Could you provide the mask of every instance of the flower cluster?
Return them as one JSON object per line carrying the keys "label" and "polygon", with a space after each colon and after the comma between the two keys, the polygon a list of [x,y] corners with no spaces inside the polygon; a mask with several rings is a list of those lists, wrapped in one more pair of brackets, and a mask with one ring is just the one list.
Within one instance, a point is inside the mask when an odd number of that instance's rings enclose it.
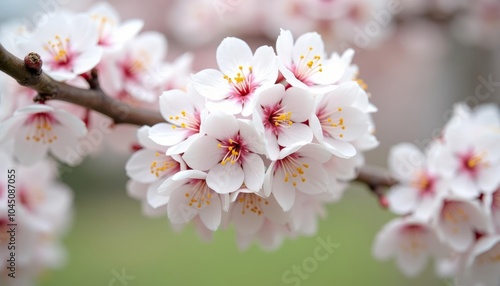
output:
{"label": "flower cluster", "polygon": [[473,111],[461,104],[455,107],[453,116],[443,130],[441,138],[435,140],[423,153],[414,145],[405,143],[396,146],[392,149],[389,159],[389,167],[400,183],[391,188],[387,196],[390,210],[401,216],[388,223],[379,233],[374,244],[374,255],[379,259],[385,260],[395,255],[398,265],[405,274],[412,276],[417,274],[423,270],[430,255],[436,259],[436,267],[438,274],[444,277],[456,277],[457,285],[498,285],[499,281],[498,271],[490,271],[499,268],[500,240],[500,112],[495,105],[482,106]]}
{"label": "flower cluster", "polygon": [[151,215],[161,215],[166,213],[173,224],[185,224],[194,220],[204,235],[234,224],[242,248],[255,239],[259,239],[264,247],[274,248],[286,237],[315,233],[317,215],[323,213],[323,204],[339,199],[345,184],[356,176],[356,168],[363,164],[362,152],[378,146],[369,114],[377,109],[370,103],[362,81],[357,78],[357,67],[351,64],[354,51],[348,50],[341,55],[335,53],[327,55],[320,34],[306,33],[294,40],[290,31],[282,30],[276,42],[276,54],[270,46],[261,46],[253,52],[244,40],[226,37],[216,49],[218,69],[205,69],[193,75],[186,91],[177,89],[165,91],[160,98],[160,110],[166,122],[139,129],[138,138],[142,149],[136,152],[127,163],[126,169],[131,180],[128,186],[129,193],[144,202],[144,213]]}
{"label": "flower cluster", "polygon": [[[4,174],[10,174],[10,176],[4,175],[0,180],[0,284],[5,285],[30,285],[44,273],[48,270],[60,268],[63,264],[65,259],[65,252],[61,245],[61,239],[69,224],[71,216],[72,198],[72,193],[70,189],[57,181],[57,168],[54,162],[45,160],[28,167],[22,166],[13,162],[7,154],[0,152],[0,171]],[[22,178],[31,178],[28,181]]]}
{"label": "flower cluster", "polygon": [[[158,110],[159,95],[164,89],[185,88],[191,69],[192,55],[186,53],[173,62],[166,62],[167,42],[163,35],[156,32],[139,33],[143,25],[143,21],[137,19],[122,21],[112,6],[106,3],[101,3],[91,7],[86,13],[74,13],[67,11],[57,13],[31,28],[17,22],[10,23],[0,30],[0,40],[7,49],[22,58],[30,52],[38,52],[43,62],[43,71],[54,80],[64,82],[72,86],[85,89],[91,88],[87,80],[92,80],[91,69],[98,71],[100,87],[107,95],[136,107]],[[0,145],[7,150],[24,165],[31,165],[51,154],[60,161],[72,165],[79,163],[88,154],[98,151],[102,141],[94,138],[99,137],[130,152],[135,144],[134,137],[137,128],[110,128],[112,122],[93,111],[72,104],[49,101],[32,104],[37,92],[21,86],[8,77],[2,74],[0,94]],[[114,144],[116,140],[120,140],[120,144]]]}

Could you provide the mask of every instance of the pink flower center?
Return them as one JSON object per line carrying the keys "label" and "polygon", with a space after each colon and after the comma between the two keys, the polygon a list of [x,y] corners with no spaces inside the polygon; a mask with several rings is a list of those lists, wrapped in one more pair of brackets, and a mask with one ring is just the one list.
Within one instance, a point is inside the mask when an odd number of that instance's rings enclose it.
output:
{"label": "pink flower center", "polygon": [[263,107],[263,124],[266,130],[272,130],[275,135],[277,136],[283,128],[287,128],[293,124],[291,118],[292,112],[285,112],[283,107],[279,104],[273,106],[269,106]]}
{"label": "pink flower center", "polygon": [[48,113],[40,112],[42,113],[37,113],[30,115],[24,124],[30,126],[28,133],[25,138],[28,141],[32,140],[36,142],[41,142],[44,144],[48,143],[50,144],[58,138],[54,132],[52,125],[54,124],[58,124],[57,120],[53,116],[52,114]]}
{"label": "pink flower center", "polygon": [[224,165],[229,162],[229,163],[233,164],[239,161],[242,156],[246,151],[244,145],[241,141],[239,135],[238,135],[234,138],[236,139],[231,139],[231,138],[226,141],[222,141],[218,144],[218,148],[221,148],[226,150],[226,154],[225,155],[221,161],[221,164]]}
{"label": "pink flower center", "polygon": [[176,129],[180,128],[185,129],[190,133],[187,134],[191,135],[194,134],[199,133],[200,126],[201,124],[200,113],[199,111],[195,109],[192,115],[188,112],[184,110],[182,110],[180,114],[176,115],[172,115],[168,117],[169,122],[173,124],[171,129]]}
{"label": "pink flower center", "polygon": [[485,167],[489,165],[484,161],[484,159],[486,154],[484,152],[479,154],[476,153],[472,151],[470,151],[460,156],[461,165],[460,170],[461,171],[469,175],[474,178],[476,177],[478,172],[481,167]]}
{"label": "pink flower center", "polygon": [[228,98],[235,100],[241,103],[246,103],[249,99],[249,97],[253,96],[254,92],[260,85],[254,80],[253,71],[251,66],[246,69],[245,70],[243,66],[239,66],[239,70],[234,77],[229,77],[228,75],[224,75],[224,79],[228,82],[231,87],[231,90],[229,94]]}
{"label": "pink flower center", "polygon": [[68,38],[63,39],[57,34],[54,41],[48,41],[48,44],[44,45],[44,49],[53,57],[47,63],[54,69],[67,69],[72,66],[73,55],[70,50],[70,39]]}
{"label": "pink flower center", "polygon": [[417,176],[417,178],[412,182],[415,187],[420,191],[419,194],[421,196],[434,195],[435,192],[434,187],[436,179],[436,178],[424,172],[420,172]]}

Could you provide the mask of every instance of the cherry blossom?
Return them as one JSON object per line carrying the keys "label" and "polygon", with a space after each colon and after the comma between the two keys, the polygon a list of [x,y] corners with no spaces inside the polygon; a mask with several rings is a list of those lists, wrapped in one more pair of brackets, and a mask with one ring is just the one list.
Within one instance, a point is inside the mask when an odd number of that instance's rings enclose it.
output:
{"label": "cherry blossom", "polygon": [[65,13],[57,13],[53,17],[49,17],[48,22],[44,25],[39,26],[32,34],[32,39],[28,41],[19,43],[20,48],[26,54],[35,50],[40,55],[44,63],[44,71],[55,80],[60,81],[71,80],[79,75],[89,71],[96,66],[100,62],[102,54],[102,49],[98,45],[98,32],[95,26],[89,17],[84,14],[73,15]]}
{"label": "cherry blossom", "polygon": [[229,37],[223,40],[217,49],[217,60],[220,70],[210,69],[206,69],[199,72],[193,76],[193,84],[196,90],[203,96],[210,100],[207,104],[207,108],[230,114],[236,114],[240,113],[244,116],[249,116],[253,111],[257,95],[261,90],[274,84],[278,75],[274,52],[272,48],[268,46],[259,47],[253,54],[247,43],[240,39]]}
{"label": "cherry blossom", "polygon": [[65,111],[41,104],[33,104],[25,107],[16,111],[14,115],[0,124],[0,141],[14,140],[14,156],[23,164],[30,165],[40,160],[46,156],[48,151],[58,159],[69,164],[75,164],[74,158],[69,155],[72,146],[76,145],[79,139],[85,136],[87,132],[85,125],[80,119]]}
{"label": "cherry blossom", "polygon": [[280,146],[286,147],[299,142],[303,142],[310,143],[313,138],[313,133],[309,126],[305,124],[313,110],[314,104],[313,96],[303,89],[292,87],[286,90],[283,85],[279,84],[265,90],[261,93],[257,103],[257,112],[253,113],[254,122],[257,127],[264,135],[268,156],[272,161],[278,157]]}
{"label": "cherry blossom", "polygon": [[204,124],[206,135],[195,140],[188,148],[182,157],[190,168],[208,172],[206,181],[209,187],[218,193],[223,194],[227,194],[238,190],[244,182],[246,188],[258,193],[263,183],[265,167],[261,157],[258,155],[263,153],[263,143],[254,127],[247,121],[237,119],[232,115],[220,113],[212,113],[206,117]]}

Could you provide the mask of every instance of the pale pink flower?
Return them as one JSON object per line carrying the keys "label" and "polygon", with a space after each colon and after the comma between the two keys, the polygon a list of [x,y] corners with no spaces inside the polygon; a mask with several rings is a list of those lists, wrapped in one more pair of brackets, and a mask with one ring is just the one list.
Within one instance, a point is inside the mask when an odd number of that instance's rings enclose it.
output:
{"label": "pale pink flower", "polygon": [[116,51],[123,47],[124,44],[136,36],[142,28],[144,24],[142,20],[136,19],[130,20],[120,23],[120,17],[115,9],[107,2],[100,2],[89,8],[88,12],[91,18],[98,27],[98,45],[106,49],[104,51]]}
{"label": "pale pink flower", "polygon": [[240,189],[243,183],[249,189],[255,192],[259,191],[263,183],[265,168],[262,159],[259,155],[263,153],[263,143],[254,127],[247,121],[237,119],[232,115],[217,113],[212,113],[206,117],[204,124],[206,135],[195,140],[184,153],[183,158],[189,167],[203,171],[209,171],[206,179],[208,186],[218,193],[227,194]]}
{"label": "pale pink flower", "polygon": [[284,211],[289,211],[292,207],[295,201],[296,192],[300,191],[304,193],[313,195],[327,192],[329,180],[328,176],[322,164],[329,160],[331,155],[328,151],[320,145],[316,144],[310,144],[298,143],[282,149],[276,161],[271,162],[267,171],[263,189],[266,196],[268,196],[272,193]]}
{"label": "pale pink flower", "polygon": [[356,82],[349,82],[341,84],[336,90],[317,97],[316,109],[310,118],[309,123],[317,140],[334,155],[344,158],[348,158],[354,156],[357,152],[352,142],[362,137],[367,132],[370,125],[368,117],[366,113],[368,101],[366,94],[359,86]]}
{"label": "pale pink flower", "polygon": [[448,191],[448,186],[437,173],[431,158],[425,157],[432,155],[432,150],[425,155],[414,145],[407,143],[402,143],[392,147],[389,157],[389,168],[400,183],[392,187],[386,196],[389,203],[389,208],[398,215],[405,215],[411,213],[425,220],[429,219],[441,204],[444,196]]}
{"label": "pale pink flower", "polygon": [[198,138],[204,135],[204,131],[202,127],[202,123],[207,114],[204,104],[204,100],[190,85],[187,92],[179,90],[173,90],[165,91],[160,97],[160,110],[162,115],[167,122],[156,124],[149,130],[149,137],[158,144],[166,147],[167,155],[184,153],[189,146],[193,142]]}
{"label": "pale pink flower", "polygon": [[26,54],[33,51],[38,53],[41,57],[44,63],[43,68],[44,72],[56,81],[63,81],[73,79],[97,66],[101,59],[102,54],[102,50],[98,45],[98,31],[88,16],[84,14],[72,15],[65,13],[58,13],[49,18],[47,24],[39,26],[32,34],[32,39],[26,42],[20,43],[20,47]]}
{"label": "pale pink flower", "polygon": [[207,103],[207,108],[230,114],[241,114],[245,116],[251,115],[254,109],[256,97],[261,90],[274,84],[278,75],[278,70],[276,64],[276,57],[272,48],[268,46],[259,47],[253,54],[247,43],[237,38],[228,37],[223,40],[217,49],[217,62],[220,70],[210,69],[205,69],[193,75],[193,85],[198,92],[203,96],[209,99]]}
{"label": "pale pink flower", "polygon": [[461,271],[457,273],[457,285],[470,285],[493,286],[500,284],[500,277],[498,271],[500,268],[500,235],[487,235],[478,239],[472,248],[467,253],[464,263],[464,267]]}
{"label": "pale pink flower", "polygon": [[261,133],[263,133],[269,159],[274,160],[278,157],[280,146],[286,147],[299,142],[310,143],[314,137],[311,129],[305,122],[309,119],[314,107],[314,100],[312,94],[300,88],[290,87],[285,92],[285,86],[278,84],[261,92],[256,107],[257,112],[253,112],[253,120],[255,125]]}
{"label": "pale pink flower", "polygon": [[63,162],[70,164],[76,163],[70,155],[71,148],[77,145],[79,139],[85,136],[87,132],[85,125],[80,119],[69,113],[63,110],[55,109],[49,106],[42,104],[33,104],[25,107],[15,112],[14,115],[0,124],[0,141],[14,140],[14,155],[22,164],[29,165],[41,160],[46,156],[49,151],[58,159]]}
{"label": "pale pink flower", "polygon": [[455,198],[446,197],[436,211],[434,217],[434,222],[436,226],[437,232],[440,238],[447,243],[450,247],[456,251],[462,252],[468,249],[474,242],[476,232],[484,232],[488,230],[488,223],[486,214],[477,201],[473,201]]}
{"label": "pale pink flower", "polygon": [[213,231],[217,230],[221,222],[222,216],[223,202],[220,195],[213,190],[206,183],[207,173],[196,170],[184,170],[167,179],[157,190],[158,194],[168,200],[167,210],[169,219],[172,223],[179,224],[186,223],[190,221],[198,215],[202,222],[208,229]]}
{"label": "pale pink flower", "polygon": [[386,260],[395,257],[398,266],[405,275],[410,276],[415,276],[423,270],[430,256],[438,257],[444,250],[433,228],[427,224],[414,218],[396,218],[385,225],[377,235],[373,247],[373,255],[379,260]]}

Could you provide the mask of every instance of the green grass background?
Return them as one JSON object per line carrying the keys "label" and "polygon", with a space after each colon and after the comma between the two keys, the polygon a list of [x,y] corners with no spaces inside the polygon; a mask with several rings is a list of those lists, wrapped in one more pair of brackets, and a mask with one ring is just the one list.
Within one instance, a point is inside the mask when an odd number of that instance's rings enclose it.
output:
{"label": "green grass background", "polygon": [[329,237],[341,246],[325,261],[319,263],[316,271],[312,272],[307,280],[301,280],[301,285],[451,285],[446,281],[436,278],[431,263],[423,274],[411,279],[405,277],[398,271],[394,262],[378,262],[371,255],[371,247],[375,234],[392,216],[388,211],[381,209],[372,195],[361,186],[354,185],[348,189],[342,201],[328,207],[328,217],[320,221],[319,232],[316,236],[288,240],[275,252],[266,252],[254,244],[249,250],[242,252],[237,248],[233,229],[218,232],[211,243],[202,242],[191,226],[179,234],[171,230],[166,218],[152,219],[141,215],[140,203],[128,197],[124,187],[127,179],[122,168],[126,159],[122,158],[114,162],[102,157],[86,161],[83,165],[63,174],[63,179],[75,191],[75,209],[73,225],[64,240],[69,259],[63,269],[45,273],[41,280],[43,286],[90,286],[107,285],[122,286],[119,282],[110,285],[114,270],[120,273],[124,268],[127,275],[136,277],[124,285],[133,286],[181,285],[295,285],[282,283],[282,274],[293,265],[301,265],[304,259],[312,255],[318,243],[316,239]]}

